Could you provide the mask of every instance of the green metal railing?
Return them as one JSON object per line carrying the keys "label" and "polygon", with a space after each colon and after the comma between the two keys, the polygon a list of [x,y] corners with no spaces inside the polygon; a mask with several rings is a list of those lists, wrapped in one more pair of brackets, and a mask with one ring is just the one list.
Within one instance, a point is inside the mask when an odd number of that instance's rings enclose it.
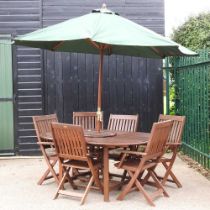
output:
{"label": "green metal railing", "polygon": [[186,115],[186,123],[183,138],[183,152],[191,157],[205,167],[210,169],[210,58],[208,50],[204,50],[199,53],[199,56],[193,57],[182,57],[174,58],[173,63],[174,76],[175,80],[176,100],[176,115]]}

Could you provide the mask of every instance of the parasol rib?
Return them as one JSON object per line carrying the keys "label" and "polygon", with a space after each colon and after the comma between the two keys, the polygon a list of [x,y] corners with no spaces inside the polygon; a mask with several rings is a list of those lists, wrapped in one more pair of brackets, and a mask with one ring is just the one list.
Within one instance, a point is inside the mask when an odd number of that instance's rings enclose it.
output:
{"label": "parasol rib", "polygon": [[86,39],[88,42],[90,44],[94,47],[98,49],[100,49],[100,46],[95,42],[88,38],[89,39]]}
{"label": "parasol rib", "polygon": [[158,55],[162,57],[160,58],[164,58],[165,56],[162,52],[155,47],[151,47],[151,49]]}
{"label": "parasol rib", "polygon": [[61,41],[57,43],[56,43],[51,50],[54,51],[60,47],[64,42],[65,41]]}

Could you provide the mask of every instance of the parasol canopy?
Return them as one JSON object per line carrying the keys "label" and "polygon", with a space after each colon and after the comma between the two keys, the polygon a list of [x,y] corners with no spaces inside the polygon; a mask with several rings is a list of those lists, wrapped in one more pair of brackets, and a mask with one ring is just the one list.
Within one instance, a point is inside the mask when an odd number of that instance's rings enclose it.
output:
{"label": "parasol canopy", "polygon": [[196,53],[180,45],[175,42],[140,25],[120,16],[117,14],[107,9],[105,4],[103,4],[102,8],[93,10],[92,13],[88,14],[59,23],[15,38],[14,40],[15,44],[37,48],[46,49],[54,51],[58,51],[80,53],[100,54],[99,74],[98,85],[98,107],[97,111],[98,115],[98,128],[100,131],[101,109],[102,81],[103,57],[105,55],[117,54],[122,55],[137,56],[151,58],[163,58],[167,56],[196,55]]}

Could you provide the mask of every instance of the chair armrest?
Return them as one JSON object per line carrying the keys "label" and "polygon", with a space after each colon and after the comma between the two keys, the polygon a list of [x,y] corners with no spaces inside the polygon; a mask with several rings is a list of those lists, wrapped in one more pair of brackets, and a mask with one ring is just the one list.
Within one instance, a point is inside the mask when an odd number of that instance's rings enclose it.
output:
{"label": "chair armrest", "polygon": [[54,143],[52,142],[37,142],[38,145],[50,145],[54,146]]}
{"label": "chair armrest", "polygon": [[167,149],[172,150],[177,149],[181,144],[182,143],[167,143],[166,146],[166,150],[169,150]]}
{"label": "chair armrest", "polygon": [[127,155],[132,155],[145,156],[147,153],[140,152],[136,151],[132,151],[124,150],[121,152],[122,156],[121,159],[117,167],[120,168],[121,168],[122,165]]}

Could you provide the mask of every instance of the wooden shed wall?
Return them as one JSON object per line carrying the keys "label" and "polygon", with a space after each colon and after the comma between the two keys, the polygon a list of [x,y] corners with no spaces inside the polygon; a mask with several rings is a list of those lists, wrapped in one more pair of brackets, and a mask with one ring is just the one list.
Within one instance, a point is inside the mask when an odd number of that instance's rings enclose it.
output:
{"label": "wooden shed wall", "polygon": [[[13,55],[14,63],[13,61],[14,84],[15,120],[15,130],[16,152],[19,152],[21,154],[32,154],[37,152],[38,148],[35,135],[31,117],[33,115],[43,114],[43,94],[42,71],[43,73],[42,64],[42,58],[40,49],[35,49],[17,46],[13,48]],[[41,14],[41,10],[42,0],[8,0],[6,1],[0,0],[0,34],[11,34],[14,36],[24,34],[35,30],[41,27],[42,21]]]}
{"label": "wooden shed wall", "polygon": [[[31,116],[40,114],[57,112],[60,120],[66,122],[72,122],[72,111],[92,111],[96,110],[97,85],[98,71],[98,56],[81,54],[58,53],[23,47],[14,47],[14,63],[13,67],[14,75],[14,90],[16,114],[15,122],[16,130],[16,150],[21,154],[32,154],[37,152],[37,148],[35,136],[32,123]],[[110,113],[126,113],[130,114],[139,113],[140,117],[140,129],[147,132],[151,127],[153,121],[157,120],[158,114],[162,112],[162,81],[161,60],[112,55],[104,59],[103,102],[103,107],[106,125],[108,117]],[[33,31],[39,28],[48,26],[68,19],[74,17],[88,13],[94,8],[99,8],[104,1],[100,0],[12,0],[4,1],[0,0],[0,34],[7,34],[18,35]],[[108,8],[118,13],[122,16],[130,19],[159,33],[164,35],[164,0],[107,0],[106,3]]]}

